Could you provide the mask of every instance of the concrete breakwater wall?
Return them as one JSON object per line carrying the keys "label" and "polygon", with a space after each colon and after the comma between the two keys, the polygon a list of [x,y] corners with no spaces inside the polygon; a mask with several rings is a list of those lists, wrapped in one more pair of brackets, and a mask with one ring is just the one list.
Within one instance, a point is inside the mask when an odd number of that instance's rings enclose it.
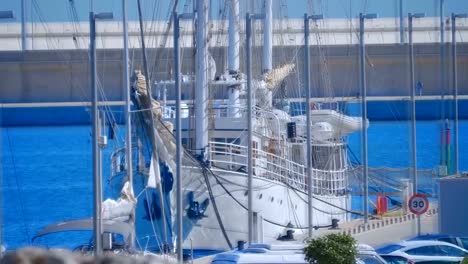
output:
{"label": "concrete breakwater wall", "polygon": [[[90,100],[90,91],[89,62],[87,50],[35,50],[26,52],[12,51],[0,51],[0,103],[69,102],[81,102]],[[358,55],[358,46],[353,45],[311,46],[312,97],[355,97],[360,95]],[[404,44],[370,44],[366,49],[368,96],[409,96],[409,76],[408,47]],[[444,64],[441,64],[440,47],[438,43],[420,43],[415,46],[415,81],[422,84],[420,91],[422,95],[452,95],[452,88],[449,49],[448,42]],[[98,76],[107,101],[118,101],[123,99],[122,49],[100,49],[98,53]],[[276,97],[300,98],[305,95],[303,87],[303,48],[299,45],[294,46],[275,46],[273,61],[275,67],[287,63],[295,64],[295,69],[280,86],[275,93]],[[173,78],[172,70],[173,62],[173,50],[168,48],[148,50],[149,63],[152,83]],[[468,74],[462,74],[468,72],[468,43],[460,43],[458,47],[458,78],[459,94],[468,95]],[[216,63],[216,75],[218,76],[225,71],[227,62],[227,48],[215,47],[209,50]],[[193,74],[195,67],[195,52],[191,47],[182,50],[182,74]],[[258,77],[261,73],[261,47],[255,47],[253,53],[253,74]],[[133,68],[142,69],[141,50],[130,50]],[[211,88],[210,97],[225,100],[228,96],[226,87]],[[183,97],[187,99],[194,98],[195,87],[190,83],[183,86]],[[174,87],[168,84],[167,89],[168,100],[174,98]],[[241,71],[244,72],[245,65],[244,49],[241,47]],[[160,92],[156,86],[153,90],[156,97]]]}

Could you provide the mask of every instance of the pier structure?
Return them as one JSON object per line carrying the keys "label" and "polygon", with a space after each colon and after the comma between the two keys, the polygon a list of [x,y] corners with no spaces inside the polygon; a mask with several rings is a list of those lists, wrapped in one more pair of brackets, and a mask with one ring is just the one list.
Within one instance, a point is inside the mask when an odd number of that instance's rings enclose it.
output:
{"label": "pier structure", "polygon": [[[43,27],[36,23],[27,25],[27,51],[21,51],[21,23],[4,23],[0,24],[0,103],[67,102],[89,102],[90,95],[87,88],[89,76],[88,42],[89,34],[88,24],[81,23],[47,23]],[[325,19],[319,22],[310,37],[311,70],[323,78],[314,78],[311,84],[311,97],[360,97],[358,74],[358,20]],[[407,43],[400,43],[400,30],[395,18],[379,18],[367,22],[365,31],[368,90],[369,101],[374,96],[409,96],[407,86],[408,78]],[[450,80],[442,88],[440,82],[440,62],[439,25],[437,16],[418,19],[413,24],[413,37],[415,61],[415,80],[423,84],[418,95],[427,96],[450,96],[452,92]],[[109,101],[120,101],[124,98],[121,74],[122,48],[122,23],[108,21],[100,23],[96,40],[99,79]],[[303,19],[273,20],[273,67],[292,62],[296,65],[296,73],[286,78],[286,96],[295,98],[305,96],[298,92],[302,86],[303,63]],[[165,34],[166,22],[156,22],[158,31],[148,31],[146,41],[150,66],[154,81],[172,79],[169,68],[173,65],[172,42]],[[213,21],[210,27],[209,50],[216,64],[216,74],[221,75],[228,67],[228,24],[224,21]],[[190,21],[181,21],[182,65],[181,72],[185,75],[194,74],[192,66],[195,62],[193,42],[193,27]],[[459,72],[468,72],[468,18],[457,19],[457,63]],[[137,22],[129,22],[129,38],[130,58],[135,68],[142,64],[140,53],[132,51],[140,48]],[[458,79],[458,95],[468,95],[468,75],[459,74]],[[263,42],[261,36],[253,39],[253,55],[260,58]],[[212,89],[210,96],[221,99],[228,98],[226,88]],[[254,76],[260,75],[262,61],[254,58],[252,67]],[[240,22],[240,46],[245,45],[244,22]],[[193,98],[193,88],[183,88],[183,98]],[[174,87],[167,87],[169,101],[175,97]],[[245,72],[244,60],[240,60],[239,71]],[[332,87],[327,88],[324,78],[329,78]],[[244,58],[245,48],[240,48],[240,57]],[[318,59],[320,52],[325,52],[323,61]],[[448,51],[451,44],[446,42]],[[450,32],[446,30],[448,40]]]}

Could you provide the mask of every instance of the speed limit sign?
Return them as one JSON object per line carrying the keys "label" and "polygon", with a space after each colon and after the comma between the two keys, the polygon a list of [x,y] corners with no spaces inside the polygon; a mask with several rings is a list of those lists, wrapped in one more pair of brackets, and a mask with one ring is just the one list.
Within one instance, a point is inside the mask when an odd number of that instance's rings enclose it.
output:
{"label": "speed limit sign", "polygon": [[421,194],[415,194],[411,196],[408,202],[408,207],[411,212],[417,215],[420,215],[424,213],[428,210],[429,204],[429,202],[426,196]]}

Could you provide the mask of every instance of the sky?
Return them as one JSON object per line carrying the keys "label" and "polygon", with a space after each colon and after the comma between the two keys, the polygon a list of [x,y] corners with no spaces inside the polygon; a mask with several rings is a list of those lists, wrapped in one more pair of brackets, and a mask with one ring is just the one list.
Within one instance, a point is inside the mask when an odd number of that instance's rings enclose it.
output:
{"label": "sky", "polygon": [[[273,0],[274,13],[277,18],[301,18],[305,12],[323,14],[325,18],[342,18],[357,17],[360,12],[375,13],[380,17],[393,17],[398,16],[399,12],[398,4],[400,0]],[[24,0],[26,4],[26,21],[43,22],[54,22],[71,21],[74,14],[81,21],[86,21],[91,7],[97,12],[113,12],[116,20],[121,20],[122,0]],[[468,0],[403,0],[404,14],[411,12],[422,12],[429,16],[438,16],[440,1],[444,1],[446,17],[452,12],[461,13],[468,13]],[[143,14],[144,19],[168,20],[170,12],[169,5],[175,0],[142,0]],[[17,22],[21,21],[21,0],[0,0],[0,11],[10,10],[14,11],[15,19],[2,23]],[[213,19],[225,17],[225,0],[210,0],[211,6],[211,15]],[[127,0],[129,20],[138,20],[136,0]],[[256,10],[260,10],[262,0],[241,0],[241,12],[252,5],[256,6]],[[186,6],[191,6],[194,0],[179,0],[178,8],[180,12],[191,9]]]}

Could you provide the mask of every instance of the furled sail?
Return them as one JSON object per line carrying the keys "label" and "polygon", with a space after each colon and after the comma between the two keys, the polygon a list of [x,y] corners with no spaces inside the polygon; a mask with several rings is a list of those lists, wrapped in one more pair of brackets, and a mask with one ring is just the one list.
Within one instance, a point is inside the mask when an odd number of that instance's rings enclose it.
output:
{"label": "furled sail", "polygon": [[265,74],[264,79],[267,85],[268,90],[269,89],[273,89],[277,87],[294,69],[295,68],[295,64],[285,64],[280,67],[272,70]]}
{"label": "furled sail", "polygon": [[169,122],[162,122],[162,110],[159,102],[153,99],[148,93],[146,87],[146,77],[139,71],[135,71],[132,79],[134,80],[133,87],[135,91],[134,104],[137,105],[137,108],[143,110],[142,113],[144,121],[145,130],[151,142],[153,153],[157,153],[160,160],[169,166],[175,172],[175,164],[173,159],[176,147],[170,135],[172,133],[173,125]]}
{"label": "furled sail", "polygon": [[135,208],[137,202],[132,191],[129,181],[126,181],[120,193],[119,200],[107,199],[102,203],[102,219],[107,220],[124,221],[128,220],[132,212]]}
{"label": "furled sail", "polygon": [[153,188],[157,188],[157,184],[161,182],[160,171],[159,161],[158,160],[157,153],[153,154],[152,156],[149,171],[148,181],[147,183],[147,187]]}

